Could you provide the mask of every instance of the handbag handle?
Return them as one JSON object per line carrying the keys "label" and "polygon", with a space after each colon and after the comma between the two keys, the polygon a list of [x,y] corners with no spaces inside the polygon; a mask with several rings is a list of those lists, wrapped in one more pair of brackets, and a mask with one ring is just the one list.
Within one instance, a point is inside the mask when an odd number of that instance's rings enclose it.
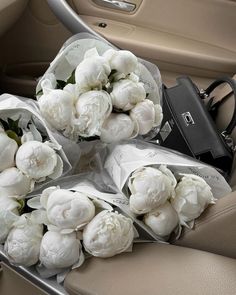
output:
{"label": "handbag handle", "polygon": [[[208,87],[204,92],[200,93],[204,96],[206,96],[208,97],[213,90],[220,85],[224,83],[225,83],[229,84],[232,89],[234,95],[235,103],[234,110],[232,118],[230,122],[226,128],[224,132],[227,134],[231,134],[236,125],[236,80],[226,76],[225,76],[216,80],[211,84]],[[225,100],[224,98],[219,101],[212,105],[211,105],[210,110],[216,113],[219,107],[224,101]],[[212,103],[213,98],[210,102],[211,103]],[[227,96],[226,96],[227,98],[229,97]]]}

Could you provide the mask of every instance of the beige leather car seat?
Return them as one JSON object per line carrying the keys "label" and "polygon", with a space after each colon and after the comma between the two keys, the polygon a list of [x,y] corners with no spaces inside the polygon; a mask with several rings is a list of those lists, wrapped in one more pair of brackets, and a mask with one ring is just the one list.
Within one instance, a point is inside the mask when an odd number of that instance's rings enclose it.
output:
{"label": "beige leather car seat", "polygon": [[[135,245],[132,253],[124,253],[108,259],[93,258],[89,258],[81,268],[71,271],[66,278],[64,286],[68,293],[72,295],[141,295],[145,294],[166,295],[236,295],[236,289],[236,171],[236,165],[235,163],[230,181],[231,186],[234,191],[221,199],[214,205],[209,207],[196,222],[193,230],[184,229],[181,238],[172,245],[159,244],[155,243],[150,244],[139,244]],[[230,117],[234,104],[234,100],[231,96],[223,106],[217,119],[217,124],[219,129],[223,129]],[[218,99],[229,93],[228,87],[223,87],[217,94]],[[233,136],[236,143],[236,130]]]}

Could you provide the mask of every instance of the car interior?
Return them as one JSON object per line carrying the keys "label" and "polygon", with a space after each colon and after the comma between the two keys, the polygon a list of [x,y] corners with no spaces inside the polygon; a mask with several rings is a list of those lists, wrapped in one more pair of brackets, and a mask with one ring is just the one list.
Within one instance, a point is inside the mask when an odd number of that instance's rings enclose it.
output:
{"label": "car interior", "polygon": [[[164,85],[175,86],[177,77],[184,75],[190,76],[199,88],[206,88],[214,79],[225,75],[236,78],[236,33],[236,0],[230,0],[101,0],[0,0],[0,93],[8,93],[20,96],[34,98],[37,81],[44,73],[66,40],[74,34],[86,31],[105,39],[121,49],[130,50],[137,56],[158,65]],[[52,279],[41,279],[33,268],[27,268],[11,265],[2,251],[0,253],[0,295],[41,295],[45,294],[60,295],[64,294],[77,295],[159,294],[164,295],[236,295],[236,168],[235,163],[229,181],[232,192],[219,200],[214,206],[210,206],[196,221],[193,230],[185,228],[181,235],[180,239],[169,244],[149,243],[141,243],[134,245],[133,252],[121,254],[111,258],[104,259],[92,257],[81,267],[68,272],[63,285],[59,285]],[[232,94],[220,109],[216,122],[218,129],[222,131],[233,115],[234,99]],[[214,93],[215,99],[220,99],[230,94],[229,86],[222,86]],[[236,130],[231,135],[236,143]]]}

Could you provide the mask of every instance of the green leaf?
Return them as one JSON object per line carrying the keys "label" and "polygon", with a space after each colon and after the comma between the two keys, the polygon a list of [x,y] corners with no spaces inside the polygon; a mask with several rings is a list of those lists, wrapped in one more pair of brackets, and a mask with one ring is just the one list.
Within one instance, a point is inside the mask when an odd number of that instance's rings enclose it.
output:
{"label": "green leaf", "polygon": [[42,89],[40,90],[36,93],[36,97],[40,95],[40,96],[43,95],[43,90]]}
{"label": "green leaf", "polygon": [[57,87],[55,88],[59,89],[63,89],[66,85],[67,83],[65,81],[61,80],[57,80]]}
{"label": "green leaf", "polygon": [[68,83],[72,84],[75,84],[75,71],[74,69],[70,77],[67,79],[66,84],[70,84]]}
{"label": "green leaf", "polygon": [[20,118],[16,120],[15,121],[10,118],[7,119],[8,123],[8,129],[14,131],[18,136],[22,136],[23,134],[22,130],[20,130],[22,129],[18,127]]}
{"label": "green leaf", "polygon": [[6,133],[8,136],[9,137],[17,142],[18,146],[22,145],[21,144],[21,140],[19,136],[13,131],[11,130],[7,130]]}
{"label": "green leaf", "polygon": [[19,202],[18,210],[20,214],[23,213],[23,210],[25,206],[25,200],[23,199],[17,200],[18,204]]}

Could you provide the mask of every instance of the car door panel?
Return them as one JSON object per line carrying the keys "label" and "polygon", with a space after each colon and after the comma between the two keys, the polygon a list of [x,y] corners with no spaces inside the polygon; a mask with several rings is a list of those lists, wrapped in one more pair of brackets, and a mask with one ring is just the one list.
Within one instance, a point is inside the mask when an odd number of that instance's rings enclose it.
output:
{"label": "car door panel", "polygon": [[[131,50],[136,54],[145,58],[153,61],[163,69],[173,71],[174,68],[179,67],[179,72],[183,71],[190,74],[194,73],[210,77],[215,77],[221,74],[234,74],[236,67],[236,45],[235,32],[236,22],[235,17],[236,3],[228,0],[207,0],[203,1],[189,0],[174,1],[168,0],[143,0],[138,7],[133,13],[127,13],[97,5],[93,0],[73,0],[74,5],[82,18],[87,23],[95,30],[119,47]],[[99,23],[105,23],[107,27],[100,27]],[[137,1],[130,1],[129,2],[134,3]]]}

